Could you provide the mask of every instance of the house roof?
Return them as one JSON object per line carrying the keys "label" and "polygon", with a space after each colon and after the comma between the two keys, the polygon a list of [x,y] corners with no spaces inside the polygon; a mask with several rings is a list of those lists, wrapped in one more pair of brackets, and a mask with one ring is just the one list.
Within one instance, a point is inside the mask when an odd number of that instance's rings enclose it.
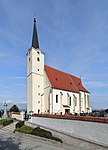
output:
{"label": "house roof", "polygon": [[46,65],[45,66],[45,71],[51,84],[53,88],[59,89],[72,92],[77,92],[81,91],[89,93],[83,86],[80,78],[74,76],[64,72],[58,70],[53,68]]}

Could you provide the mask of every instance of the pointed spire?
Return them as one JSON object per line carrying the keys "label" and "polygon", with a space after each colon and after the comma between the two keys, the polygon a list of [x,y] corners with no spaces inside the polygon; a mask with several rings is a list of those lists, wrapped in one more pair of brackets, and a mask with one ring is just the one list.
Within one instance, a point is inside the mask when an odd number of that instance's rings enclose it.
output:
{"label": "pointed spire", "polygon": [[32,47],[36,48],[35,49],[39,48],[38,38],[36,26],[36,18],[34,16],[34,25],[33,30],[32,43]]}

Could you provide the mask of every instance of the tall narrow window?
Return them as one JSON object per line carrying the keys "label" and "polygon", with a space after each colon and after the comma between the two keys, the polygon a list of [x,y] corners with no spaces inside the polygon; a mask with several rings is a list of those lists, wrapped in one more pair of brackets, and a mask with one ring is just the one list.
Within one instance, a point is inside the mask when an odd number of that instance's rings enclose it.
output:
{"label": "tall narrow window", "polygon": [[73,98],[74,106],[77,106],[77,98],[73,93]]}
{"label": "tall narrow window", "polygon": [[75,106],[77,106],[77,97],[75,97]]}
{"label": "tall narrow window", "polygon": [[69,99],[69,104],[71,107],[71,96]]}
{"label": "tall narrow window", "polygon": [[38,56],[37,61],[40,61],[40,58]]}
{"label": "tall narrow window", "polygon": [[37,51],[38,54],[41,54],[39,53],[41,52]]}
{"label": "tall narrow window", "polygon": [[87,102],[86,98],[86,94],[84,94],[84,96],[85,108],[86,108],[87,103],[86,100]]}
{"label": "tall narrow window", "polygon": [[67,105],[71,104],[70,103],[70,96],[67,92]]}
{"label": "tall narrow window", "polygon": [[56,103],[58,103],[58,95],[56,95]]}
{"label": "tall narrow window", "polygon": [[87,103],[89,109],[89,95],[87,95]]}

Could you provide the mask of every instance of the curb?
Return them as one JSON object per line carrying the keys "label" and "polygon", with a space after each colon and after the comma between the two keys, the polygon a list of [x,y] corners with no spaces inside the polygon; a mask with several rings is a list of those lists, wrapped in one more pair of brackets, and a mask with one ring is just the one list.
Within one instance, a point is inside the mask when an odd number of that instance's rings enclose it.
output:
{"label": "curb", "polygon": [[63,143],[58,142],[54,140],[49,139],[42,137],[37,136],[29,134],[28,134],[23,133],[16,131],[12,133],[23,136],[26,136],[26,138],[31,138],[41,141],[42,142],[46,142],[44,143],[49,142],[49,144],[53,144],[58,147],[62,147]]}

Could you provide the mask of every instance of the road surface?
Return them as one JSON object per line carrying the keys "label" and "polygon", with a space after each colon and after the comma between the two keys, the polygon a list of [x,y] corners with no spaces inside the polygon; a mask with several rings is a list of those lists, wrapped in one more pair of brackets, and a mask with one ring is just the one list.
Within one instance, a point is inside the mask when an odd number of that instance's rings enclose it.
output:
{"label": "road surface", "polygon": [[0,150],[66,150],[63,148],[61,148],[54,145],[50,143],[49,144],[44,142],[40,140],[38,140],[35,138],[29,137],[22,135],[20,135],[13,133],[14,127],[15,126],[14,123],[10,125],[0,129]]}

